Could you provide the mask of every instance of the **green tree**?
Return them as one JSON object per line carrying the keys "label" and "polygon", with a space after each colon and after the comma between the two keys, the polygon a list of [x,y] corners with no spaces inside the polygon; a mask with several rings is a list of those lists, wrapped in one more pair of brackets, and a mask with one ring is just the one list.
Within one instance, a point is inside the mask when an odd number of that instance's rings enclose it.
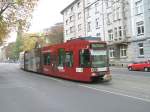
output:
{"label": "green tree", "polygon": [[31,15],[33,11],[34,7],[38,1],[39,0],[2,0],[0,3],[0,31],[1,29],[0,34],[0,42],[2,42],[7,36],[9,32],[13,30],[17,30],[18,25],[18,21],[22,20],[22,26],[23,30],[27,30],[30,24],[29,25],[29,21],[30,21],[32,16]]}
{"label": "green tree", "polygon": [[0,44],[6,37],[6,36],[8,33],[9,32],[7,28],[8,28],[7,23],[4,21],[3,20],[1,16],[0,18]]}
{"label": "green tree", "polygon": [[23,51],[27,51],[32,49],[35,48],[36,43],[37,39],[36,37],[26,37],[24,38],[23,39],[23,43],[22,47]]}
{"label": "green tree", "polygon": [[13,53],[12,54],[14,59],[17,60],[19,59],[19,55],[22,50],[22,38],[17,38],[15,44],[13,48]]}

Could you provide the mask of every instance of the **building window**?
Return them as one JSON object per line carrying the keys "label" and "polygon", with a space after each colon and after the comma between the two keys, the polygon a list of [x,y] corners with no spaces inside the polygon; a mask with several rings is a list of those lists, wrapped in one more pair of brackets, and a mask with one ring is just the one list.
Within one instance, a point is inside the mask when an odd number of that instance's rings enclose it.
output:
{"label": "building window", "polygon": [[78,19],[81,19],[81,12],[79,12],[78,15]]}
{"label": "building window", "polygon": [[142,20],[141,22],[137,22],[136,24],[137,28],[137,36],[145,34],[144,33],[144,22]]}
{"label": "building window", "polygon": [[117,36],[117,28],[114,28],[114,35],[116,39]]}
{"label": "building window", "polygon": [[90,8],[88,8],[87,11],[87,18],[91,17],[90,16]]}
{"label": "building window", "polygon": [[70,22],[73,22],[73,16],[70,16]]}
{"label": "building window", "polygon": [[87,31],[90,32],[91,30],[91,22],[88,22],[87,25]]}
{"label": "building window", "polygon": [[119,7],[113,10],[114,14],[113,19],[115,21],[121,19],[121,10],[120,12],[121,8]]}
{"label": "building window", "polygon": [[68,30],[66,30],[66,35],[68,35]]}
{"label": "building window", "polygon": [[109,41],[112,41],[113,39],[113,30],[108,30],[108,33]]}
{"label": "building window", "polygon": [[79,24],[78,27],[78,31],[82,30],[81,29],[81,24]]}
{"label": "building window", "polygon": [[118,33],[119,33],[119,37],[122,37],[122,33],[123,35],[122,31],[122,27],[120,26],[118,30],[119,30]]}
{"label": "building window", "polygon": [[98,1],[95,5],[95,12],[96,14],[99,13],[98,6],[99,6],[99,2]]}
{"label": "building window", "polygon": [[112,20],[112,13],[108,13],[107,16],[107,24],[111,24]]}
{"label": "building window", "polygon": [[71,14],[73,12],[74,8],[72,6],[71,9]]}
{"label": "building window", "polygon": [[139,56],[144,56],[144,50],[143,43],[139,43],[138,45],[139,49]]}
{"label": "building window", "polygon": [[80,8],[80,2],[77,3],[77,8]]}
{"label": "building window", "polygon": [[127,46],[126,45],[122,45],[121,47],[120,45],[120,56],[122,57],[126,57],[127,55]]}
{"label": "building window", "polygon": [[110,48],[109,51],[110,58],[114,58],[115,56],[115,52],[114,48]]}
{"label": "building window", "polygon": [[100,22],[99,18],[96,18],[95,22],[96,26],[96,29],[99,29],[100,27],[99,21]]}
{"label": "building window", "polygon": [[102,35],[99,33],[97,33],[96,36],[99,37]]}
{"label": "building window", "polygon": [[143,9],[142,0],[138,0],[140,1],[135,2],[135,14],[137,15],[143,13]]}
{"label": "building window", "polygon": [[74,31],[74,27],[70,27],[70,33],[73,33]]}
{"label": "building window", "polygon": [[67,17],[68,14],[68,10],[66,10],[65,14]]}
{"label": "building window", "polygon": [[121,18],[121,10],[120,12],[121,8],[119,6],[116,10],[116,20],[122,19]]}
{"label": "building window", "polygon": [[68,20],[66,20],[66,25],[68,25]]}
{"label": "building window", "polygon": [[106,2],[106,8],[107,8],[111,7],[112,3],[112,1],[108,0],[106,0],[105,4]]}

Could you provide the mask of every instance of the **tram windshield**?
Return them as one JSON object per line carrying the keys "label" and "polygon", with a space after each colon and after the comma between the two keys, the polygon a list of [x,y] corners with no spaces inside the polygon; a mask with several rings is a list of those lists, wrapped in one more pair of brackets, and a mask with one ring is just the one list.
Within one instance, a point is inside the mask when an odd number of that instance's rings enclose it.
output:
{"label": "tram windshield", "polygon": [[93,50],[91,51],[92,63],[92,67],[97,67],[101,68],[102,67],[106,67],[108,62],[107,51],[105,50]]}

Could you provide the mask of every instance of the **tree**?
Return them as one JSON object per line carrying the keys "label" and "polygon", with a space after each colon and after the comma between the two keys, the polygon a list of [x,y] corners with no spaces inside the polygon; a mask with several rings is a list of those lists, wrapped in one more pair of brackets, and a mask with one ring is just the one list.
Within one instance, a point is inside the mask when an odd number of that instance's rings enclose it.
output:
{"label": "tree", "polygon": [[49,43],[52,44],[56,44],[63,43],[63,24],[61,23],[57,23],[57,25],[56,23],[54,27],[53,25],[47,33],[46,38],[48,38]]}
{"label": "tree", "polygon": [[8,33],[9,32],[7,28],[7,23],[0,18],[0,44],[6,37],[6,36]]}
{"label": "tree", "polygon": [[5,53],[6,57],[6,59],[13,60],[15,60],[15,58],[13,54],[13,49],[15,45],[15,43],[9,43],[6,47],[5,51],[6,55]]}
{"label": "tree", "polygon": [[21,21],[22,22],[23,30],[27,30],[29,26],[29,22],[32,16],[31,15],[33,11],[34,7],[38,1],[39,0],[2,0],[0,3],[0,29],[3,31],[0,31],[0,42],[2,42],[7,36],[9,32],[9,31],[14,30],[16,30],[18,23],[19,22]]}
{"label": "tree", "polygon": [[23,51],[27,51],[32,49],[35,48],[37,38],[35,37],[24,37],[22,41],[23,41],[22,48]]}
{"label": "tree", "polygon": [[13,48],[13,55],[16,60],[20,59],[19,58],[19,55],[22,50],[22,38],[17,38],[15,44]]}

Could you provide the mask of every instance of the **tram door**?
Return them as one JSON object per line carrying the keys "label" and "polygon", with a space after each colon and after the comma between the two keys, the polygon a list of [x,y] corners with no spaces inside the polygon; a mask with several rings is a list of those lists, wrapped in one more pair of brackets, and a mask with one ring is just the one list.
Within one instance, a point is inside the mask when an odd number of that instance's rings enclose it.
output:
{"label": "tram door", "polygon": [[65,71],[64,67],[65,57],[65,49],[64,48],[60,48],[59,50],[58,48],[58,66],[57,64],[59,72],[64,72]]}
{"label": "tram door", "polygon": [[68,77],[69,76],[72,75],[73,71],[73,52],[71,51],[66,51],[65,54],[65,62],[64,67],[65,65],[65,69],[67,72]]}
{"label": "tram door", "polygon": [[59,63],[58,68],[60,72],[64,72],[68,74],[70,74],[72,72],[73,62],[73,52],[71,51],[66,51],[63,49],[59,49]]}

